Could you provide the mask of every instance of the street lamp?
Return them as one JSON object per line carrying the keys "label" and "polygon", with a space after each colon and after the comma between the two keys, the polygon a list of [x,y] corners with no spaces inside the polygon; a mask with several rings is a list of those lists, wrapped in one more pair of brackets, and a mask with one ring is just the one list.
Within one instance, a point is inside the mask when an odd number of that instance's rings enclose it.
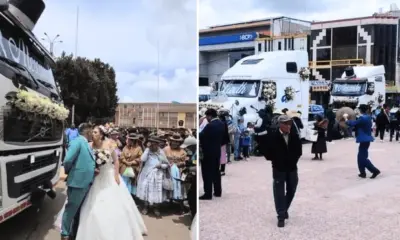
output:
{"label": "street lamp", "polygon": [[53,39],[49,37],[47,33],[45,31],[44,34],[46,37],[47,38],[42,38],[42,40],[47,41],[49,42],[50,48],[50,52],[51,56],[54,56],[54,45],[57,43],[61,43],[64,41],[58,40],[57,40],[60,36],[58,33]]}

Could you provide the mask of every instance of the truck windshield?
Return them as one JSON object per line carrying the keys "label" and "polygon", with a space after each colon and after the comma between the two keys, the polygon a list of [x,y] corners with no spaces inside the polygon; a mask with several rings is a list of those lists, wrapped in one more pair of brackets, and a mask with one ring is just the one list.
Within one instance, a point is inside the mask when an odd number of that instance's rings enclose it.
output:
{"label": "truck windshield", "polygon": [[257,97],[258,95],[260,85],[260,81],[254,80],[224,80],[221,86],[220,91],[224,92],[228,97],[246,97],[248,98]]}
{"label": "truck windshield", "polygon": [[15,26],[8,21],[4,17],[0,16],[0,61],[4,61],[7,60],[16,63],[16,65],[22,65],[32,76],[34,78],[48,88],[56,89],[56,86],[53,74],[49,63],[46,61],[44,53],[37,47],[32,39],[21,29]]}
{"label": "truck windshield", "polygon": [[332,86],[332,91],[331,95],[334,96],[361,96],[361,95],[365,94],[367,83],[336,83],[334,82]]}

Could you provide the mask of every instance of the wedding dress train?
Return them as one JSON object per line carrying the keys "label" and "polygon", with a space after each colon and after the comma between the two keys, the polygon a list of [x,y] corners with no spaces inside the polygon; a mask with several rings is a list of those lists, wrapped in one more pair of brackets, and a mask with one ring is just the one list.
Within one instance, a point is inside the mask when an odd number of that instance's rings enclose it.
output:
{"label": "wedding dress train", "polygon": [[[79,224],[76,240],[143,240],[143,235],[148,233],[142,217],[138,209],[121,177],[119,186],[116,182],[114,176],[114,167],[110,161],[101,167],[99,175],[95,177],[94,182],[81,208]],[[57,220],[55,225],[59,225],[62,215],[63,209]]]}

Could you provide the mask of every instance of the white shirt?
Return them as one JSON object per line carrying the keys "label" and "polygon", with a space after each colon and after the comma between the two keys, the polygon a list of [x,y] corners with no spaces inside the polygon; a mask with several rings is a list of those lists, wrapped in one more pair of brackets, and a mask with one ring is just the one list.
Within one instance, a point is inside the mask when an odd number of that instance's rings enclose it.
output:
{"label": "white shirt", "polygon": [[279,130],[283,137],[287,145],[288,145],[289,138],[289,134],[287,134],[283,133],[279,128]]}

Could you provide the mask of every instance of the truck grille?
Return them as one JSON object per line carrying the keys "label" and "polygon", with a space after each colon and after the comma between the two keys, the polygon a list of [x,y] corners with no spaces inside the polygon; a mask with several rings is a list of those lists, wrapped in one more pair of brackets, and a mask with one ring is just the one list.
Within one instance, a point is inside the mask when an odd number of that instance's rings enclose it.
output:
{"label": "truck grille", "polygon": [[34,114],[28,114],[19,110],[15,108],[6,108],[2,110],[3,115],[1,120],[3,120],[3,141],[12,143],[13,142],[26,142],[37,143],[48,142],[46,143],[59,141],[62,139],[63,131],[63,123],[60,121],[51,119],[47,119],[42,116],[32,115]]}
{"label": "truck grille", "polygon": [[56,163],[58,165],[59,156],[58,158],[55,153],[47,155],[34,158],[36,162],[31,164],[29,158],[22,160],[10,162],[6,164],[8,194],[10,198],[17,198],[25,194],[30,192],[36,188],[42,185],[45,181],[50,180],[57,174],[57,167],[51,171],[19,183],[15,183],[14,178],[22,174],[31,172]]}

